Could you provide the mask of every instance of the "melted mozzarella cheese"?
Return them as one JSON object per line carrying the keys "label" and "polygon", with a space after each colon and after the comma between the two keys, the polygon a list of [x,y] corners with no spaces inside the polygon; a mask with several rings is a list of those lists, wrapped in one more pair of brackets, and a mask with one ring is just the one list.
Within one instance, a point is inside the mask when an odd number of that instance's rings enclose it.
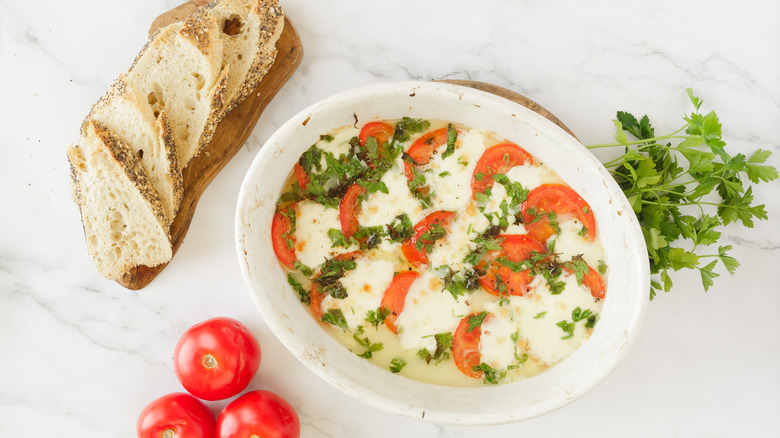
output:
{"label": "melted mozzarella cheese", "polygon": [[310,201],[303,201],[298,204],[296,218],[295,245],[296,255],[299,262],[313,269],[335,255],[358,249],[357,247],[345,248],[340,247],[332,248],[332,244],[328,235],[328,230],[332,228],[340,230],[339,211]]}
{"label": "melted mozzarella cheese", "polygon": [[[336,131],[333,136],[333,139],[329,141],[325,139],[319,140],[316,144],[317,147],[324,151],[332,153],[337,159],[340,155],[345,154],[349,151],[350,147],[349,143],[350,139],[358,135],[359,131],[355,128],[351,126],[347,126]],[[325,158],[323,157],[321,162],[323,166],[326,166]]]}
{"label": "melted mozzarella cheese", "polygon": [[432,210],[443,210],[454,211],[467,207],[472,198],[471,185],[472,175],[477,162],[485,149],[486,132],[475,129],[464,129],[458,135],[453,154],[443,159],[441,154],[446,150],[446,146],[441,146],[431,158],[427,166],[430,171],[425,172],[426,181],[434,194],[432,205]]}
{"label": "melted mozzarella cheese", "polygon": [[425,214],[419,201],[412,196],[409,190],[406,176],[403,170],[403,161],[399,158],[393,167],[384,174],[381,180],[388,189],[388,194],[378,191],[373,193],[362,203],[358,217],[359,223],[363,226],[370,226],[385,225],[391,223],[395,217],[403,213],[407,214],[412,222],[415,223],[424,218]]}
{"label": "melted mozzarella cheese", "polygon": [[435,270],[438,267],[447,265],[455,271],[464,269],[465,265],[463,260],[469,253],[477,248],[477,245],[471,241],[481,234],[491,225],[484,215],[480,214],[473,208],[457,214],[447,229],[447,233],[445,237],[436,241],[428,257],[429,263]]}
{"label": "melted mozzarella cheese", "polygon": [[347,298],[337,299],[327,295],[322,302],[322,310],[333,309],[341,309],[350,330],[357,330],[357,326],[364,325],[368,311],[375,311],[379,308],[385,291],[392,280],[394,273],[394,263],[386,260],[371,260],[365,256],[355,260],[356,266],[354,270],[349,271],[339,280],[348,293]]}
{"label": "melted mozzarella cheese", "polygon": [[529,357],[542,364],[551,365],[570,355],[589,335],[589,331],[585,329],[586,320],[576,321],[572,338],[562,339],[568,336],[557,324],[561,321],[572,322],[572,311],[578,307],[583,311],[590,310],[596,313],[600,310],[600,305],[592,296],[589,289],[583,285],[578,285],[574,275],[565,274],[559,279],[565,282],[565,288],[560,294],[554,295],[550,293],[545,282],[541,277],[537,277],[531,284],[531,292],[521,297],[510,297],[509,307],[515,307],[517,315],[515,319],[520,333],[520,339],[527,344],[527,350]]}
{"label": "melted mozzarella cheese", "polygon": [[421,275],[410,287],[407,294],[403,310],[396,320],[400,345],[403,350],[411,350],[416,351],[424,348],[433,353],[436,348],[436,341],[434,335],[441,333],[453,333],[463,316],[467,314],[469,307],[464,296],[460,296],[457,300],[448,292],[443,289],[443,281],[428,271],[424,271]]}
{"label": "melted mozzarella cheese", "polygon": [[511,337],[520,332],[511,313],[514,309],[505,308],[502,306],[496,306],[494,301],[485,305],[493,316],[486,318],[481,327],[480,346],[481,361],[496,369],[504,369],[513,364],[518,362],[519,355],[517,350],[517,346]]}
{"label": "melted mozzarella cheese", "polygon": [[560,260],[570,260],[577,255],[581,255],[586,263],[591,267],[596,268],[601,260],[603,262],[604,255],[604,251],[598,239],[591,241],[586,240],[584,236],[578,235],[583,225],[577,220],[573,218],[559,222],[560,234],[551,237],[548,241],[548,245],[555,240],[554,248],[556,253],[559,253]]}

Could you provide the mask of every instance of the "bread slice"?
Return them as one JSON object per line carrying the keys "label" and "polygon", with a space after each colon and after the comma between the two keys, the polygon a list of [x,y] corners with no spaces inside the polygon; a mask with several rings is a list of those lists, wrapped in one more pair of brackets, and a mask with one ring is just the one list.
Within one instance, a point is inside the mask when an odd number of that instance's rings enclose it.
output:
{"label": "bread slice", "polygon": [[225,114],[226,84],[230,68],[222,68],[222,44],[217,35],[219,31],[215,17],[205,9],[201,9],[184,20],[161,28],[150,40],[134,61],[126,76],[127,82],[137,88],[150,106],[155,117],[165,111],[170,122],[176,147],[179,165],[182,169],[209,143],[218,122]]}
{"label": "bread slice", "polygon": [[216,18],[220,30],[218,34],[223,46],[223,66],[229,66],[230,72],[227,82],[227,107],[228,111],[244,100],[249,93],[256,88],[274,61],[277,53],[276,45],[284,26],[284,14],[277,0],[220,0],[206,6]]}
{"label": "bread slice", "polygon": [[143,97],[133,85],[128,82],[123,74],[113,84],[105,95],[93,106],[82,127],[82,132],[90,121],[95,121],[104,126],[114,135],[122,139],[138,159],[146,174],[152,187],[156,190],[161,199],[168,224],[173,220],[183,195],[183,183],[171,127],[165,111],[160,111],[156,119],[151,108]]}
{"label": "bread slice", "polygon": [[77,145],[69,147],[68,154],[71,166],[71,181],[73,194],[80,211],[88,250],[99,272],[108,279],[116,279],[126,271],[138,265],[155,266],[169,261],[172,257],[172,247],[162,203],[156,191],[152,188],[138,159],[126,143],[109,132],[106,127],[95,121],[88,121]]}

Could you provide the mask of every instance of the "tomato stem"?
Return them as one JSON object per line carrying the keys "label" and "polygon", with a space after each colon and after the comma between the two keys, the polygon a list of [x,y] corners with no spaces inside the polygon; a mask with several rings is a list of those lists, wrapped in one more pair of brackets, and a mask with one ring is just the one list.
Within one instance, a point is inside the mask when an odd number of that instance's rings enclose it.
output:
{"label": "tomato stem", "polygon": [[213,368],[217,366],[217,361],[215,357],[210,354],[208,354],[203,357],[203,366],[208,369],[209,369]]}

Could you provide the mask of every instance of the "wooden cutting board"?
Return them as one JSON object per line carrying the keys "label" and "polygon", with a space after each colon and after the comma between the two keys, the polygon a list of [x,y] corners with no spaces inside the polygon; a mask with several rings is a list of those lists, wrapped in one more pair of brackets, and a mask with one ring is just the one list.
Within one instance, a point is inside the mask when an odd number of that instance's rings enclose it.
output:
{"label": "wooden cutting board", "polygon": [[[174,257],[183,240],[192,220],[199,199],[210,183],[241,148],[253,130],[260,116],[267,105],[297,68],[301,61],[303,50],[299,37],[289,19],[285,18],[283,31],[276,45],[278,52],[275,62],[254,92],[230,112],[219,124],[210,143],[183,171],[183,180],[184,192],[181,204],[171,226],[171,234]],[[138,266],[123,274],[116,282],[129,289],[137,290],[146,286],[166,267],[168,263],[152,267]],[[159,28],[171,23],[182,20],[203,5],[207,4],[208,0],[192,0],[158,16],[153,22],[149,32],[150,36]]]}
{"label": "wooden cutting board", "polygon": [[[275,63],[256,90],[234,109],[219,123],[210,145],[186,167],[183,173],[184,193],[182,202],[171,226],[173,249],[175,255],[185,236],[193,217],[199,198],[211,182],[243,145],[253,130],[260,116],[267,105],[297,68],[301,61],[303,50],[299,37],[289,19],[285,18],[284,30],[277,44],[278,53]],[[552,121],[573,136],[575,135],[556,117],[542,106],[522,95],[502,87],[481,82],[464,80],[442,80],[441,82],[470,87],[495,94],[515,102],[536,112]],[[137,290],[146,286],[166,267],[167,263],[155,267],[139,266],[123,274],[116,282],[129,289]],[[150,36],[161,27],[174,22],[180,21],[203,5],[207,4],[209,0],[192,0],[158,16],[153,22],[149,32]]]}

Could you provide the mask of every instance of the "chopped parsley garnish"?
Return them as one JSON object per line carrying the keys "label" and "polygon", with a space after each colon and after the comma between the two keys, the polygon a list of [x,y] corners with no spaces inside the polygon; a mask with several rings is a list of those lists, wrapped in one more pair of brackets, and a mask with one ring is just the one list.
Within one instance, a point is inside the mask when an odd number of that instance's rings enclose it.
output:
{"label": "chopped parsley garnish", "polygon": [[432,355],[427,349],[422,349],[418,351],[417,356],[423,360],[428,364],[433,360],[437,364],[442,361],[450,358],[449,352],[452,350],[453,335],[450,333],[441,333],[434,335],[436,342],[436,349]]}
{"label": "chopped parsley garnish", "polygon": [[401,242],[411,238],[414,233],[413,225],[409,217],[406,213],[397,216],[386,226],[387,230],[387,234],[391,241],[396,242]]}
{"label": "chopped parsley garnish", "polygon": [[287,279],[288,283],[296,292],[299,296],[301,302],[308,306],[310,302],[310,292],[305,289],[293,276],[292,274],[288,274]]}
{"label": "chopped parsley garnish", "polygon": [[389,367],[389,370],[393,373],[398,373],[406,366],[406,362],[401,358],[393,358]]}
{"label": "chopped parsley garnish", "polygon": [[482,312],[468,316],[467,321],[469,327],[465,330],[470,333],[476,328],[481,326],[485,319],[488,314],[487,310]]}
{"label": "chopped parsley garnish", "polygon": [[430,122],[426,120],[415,118],[404,117],[396,124],[394,132],[393,139],[398,142],[404,142],[409,140],[411,135],[417,133],[427,130],[430,126]]}
{"label": "chopped parsley garnish", "polygon": [[390,313],[390,309],[380,307],[375,310],[368,310],[365,320],[367,322],[375,327],[377,327],[382,324]]}
{"label": "chopped parsley garnish", "polygon": [[312,281],[318,285],[324,293],[330,294],[333,298],[342,299],[348,296],[347,292],[339,280],[345,275],[345,271],[356,269],[356,264],[354,260],[346,260],[328,259],[322,266],[319,273]]}
{"label": "chopped parsley garnish", "polygon": [[341,310],[342,309],[330,309],[322,316],[321,320],[326,323],[336,326],[341,327],[344,331],[348,331],[348,326],[345,318]]}
{"label": "chopped parsley garnish", "polygon": [[298,270],[304,275],[307,277],[311,277],[314,273],[314,270],[296,260],[296,261],[293,262],[293,267]]}
{"label": "chopped parsley garnish", "polygon": [[419,252],[424,250],[429,253],[431,250],[433,245],[436,241],[445,237],[448,232],[440,222],[433,222],[428,230],[419,237],[416,243],[416,248]]}
{"label": "chopped parsley garnish", "polygon": [[452,124],[448,124],[447,129],[448,137],[446,149],[442,154],[442,159],[446,158],[450,156],[454,153],[454,147],[457,140],[457,131]]}
{"label": "chopped parsley garnish", "polygon": [[353,239],[347,239],[344,235],[341,230],[333,228],[328,229],[328,236],[331,242],[332,248],[339,247],[349,248],[355,243]]}
{"label": "chopped parsley garnish", "polygon": [[362,347],[366,349],[363,353],[357,355],[359,356],[368,359],[372,358],[374,352],[379,351],[383,349],[383,343],[374,343],[367,337],[362,338],[357,334],[353,334],[353,339]]}

